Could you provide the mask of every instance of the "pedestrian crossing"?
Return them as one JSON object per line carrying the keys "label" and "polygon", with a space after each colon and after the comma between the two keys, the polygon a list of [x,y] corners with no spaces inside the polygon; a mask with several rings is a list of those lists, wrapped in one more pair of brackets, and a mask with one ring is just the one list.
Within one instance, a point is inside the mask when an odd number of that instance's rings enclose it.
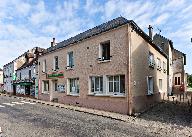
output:
{"label": "pedestrian crossing", "polygon": [[28,104],[32,105],[36,104],[36,103],[24,101],[22,101],[18,102],[4,103],[0,104],[0,108],[5,108],[7,106],[11,106],[12,107],[16,105],[21,105]]}

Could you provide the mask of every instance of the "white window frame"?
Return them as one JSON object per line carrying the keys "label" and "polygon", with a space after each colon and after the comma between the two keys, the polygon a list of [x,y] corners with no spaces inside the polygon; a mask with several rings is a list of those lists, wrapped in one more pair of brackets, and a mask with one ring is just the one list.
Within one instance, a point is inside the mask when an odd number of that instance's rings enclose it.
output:
{"label": "white window frame", "polygon": [[41,71],[46,72],[47,72],[47,69],[46,60],[43,60],[43,70]]}
{"label": "white window frame", "polygon": [[[53,70],[55,70],[59,69],[59,60],[58,56],[54,56],[53,63]],[[57,68],[56,67],[56,59],[57,57],[57,63],[58,61]]]}
{"label": "white window frame", "polygon": [[154,54],[151,52],[149,52],[148,58],[149,66],[154,67],[155,63],[154,65]]}
{"label": "white window frame", "polygon": [[163,88],[163,79],[159,79],[159,91],[162,92]]}
{"label": "white window frame", "polygon": [[[67,80],[67,88],[68,86],[67,90],[67,94],[70,95],[79,95],[80,93],[79,82],[79,78],[70,78],[68,79]],[[72,84],[75,84],[74,89],[75,87],[75,91],[71,91],[71,80],[74,80],[74,83]]]}
{"label": "white window frame", "polygon": [[[154,91],[154,78],[151,76],[147,76],[147,95],[153,95]],[[152,81],[152,84],[150,85],[149,81],[150,83],[149,79],[153,80]],[[148,87],[151,86],[150,88]],[[151,90],[150,91],[150,89],[151,89]]]}
{"label": "white window frame", "polygon": [[[120,91],[121,89],[121,81],[120,77],[123,76],[125,77],[125,75],[109,75],[107,77],[107,94],[112,95],[118,95],[116,96],[121,95],[125,96],[125,91],[123,92]],[[115,82],[117,83],[118,82],[119,83],[118,87],[119,85],[119,90],[118,92],[114,92],[115,88],[114,89]],[[109,92],[110,87],[109,89],[109,83],[113,83],[113,92]],[[120,78],[118,79],[120,80],[116,81],[113,79],[117,76]],[[110,82],[109,77],[112,77],[113,80],[111,81]],[[125,86],[124,84],[124,88],[125,90]]]}
{"label": "white window frame", "polygon": [[[49,80],[42,80],[42,93],[47,94],[49,94],[50,86]],[[45,82],[48,82],[48,87],[47,88],[49,89],[45,90],[44,86],[45,88]]]}
{"label": "white window frame", "polygon": [[167,70],[167,66],[165,62],[163,60],[163,71],[166,72]]}
{"label": "white window frame", "polygon": [[161,59],[159,58],[157,58],[157,68],[161,68]]}
{"label": "white window frame", "polygon": [[[89,81],[90,79],[90,92],[89,90],[90,94],[104,94],[104,87],[103,89],[104,85],[104,80],[103,76],[90,76]],[[99,90],[97,91],[95,90],[96,84],[95,80],[97,79],[95,78],[99,78]],[[94,88],[93,86],[94,91],[92,91],[92,79],[94,83]],[[101,89],[101,78],[102,80],[102,92]]]}
{"label": "white window frame", "polygon": [[111,43],[109,39],[108,41],[102,42],[99,44],[99,61],[110,61],[111,56],[112,55],[110,55],[109,59],[104,59],[103,54],[103,44],[108,43],[109,43],[110,52],[109,50],[110,54],[111,54]]}
{"label": "white window frame", "polygon": [[[67,68],[74,68],[74,53],[75,52],[71,51],[67,53]],[[70,67],[70,56],[69,56],[72,52],[72,63]]]}

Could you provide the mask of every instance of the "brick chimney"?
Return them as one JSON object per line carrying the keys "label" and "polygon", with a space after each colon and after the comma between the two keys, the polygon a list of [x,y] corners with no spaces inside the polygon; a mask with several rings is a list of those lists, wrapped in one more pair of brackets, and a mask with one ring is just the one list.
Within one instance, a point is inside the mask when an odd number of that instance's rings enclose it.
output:
{"label": "brick chimney", "polygon": [[149,28],[149,36],[152,40],[153,38],[153,28],[150,24],[148,30]]}
{"label": "brick chimney", "polygon": [[51,47],[54,47],[56,45],[55,40],[55,38],[53,38],[53,41],[51,43]]}

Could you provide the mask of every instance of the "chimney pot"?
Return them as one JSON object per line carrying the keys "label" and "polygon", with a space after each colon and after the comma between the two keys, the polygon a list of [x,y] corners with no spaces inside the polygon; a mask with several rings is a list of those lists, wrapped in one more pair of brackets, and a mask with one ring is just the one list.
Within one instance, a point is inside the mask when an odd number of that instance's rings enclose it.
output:
{"label": "chimney pot", "polygon": [[153,28],[150,24],[148,30],[149,28],[149,36],[152,40],[153,38]]}
{"label": "chimney pot", "polygon": [[55,42],[55,38],[53,38],[53,46],[57,45],[56,44]]}

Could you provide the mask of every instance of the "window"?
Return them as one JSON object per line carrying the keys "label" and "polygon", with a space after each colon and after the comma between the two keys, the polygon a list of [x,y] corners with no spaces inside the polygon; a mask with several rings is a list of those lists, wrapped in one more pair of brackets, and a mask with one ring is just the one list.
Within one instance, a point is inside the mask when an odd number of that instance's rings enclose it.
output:
{"label": "window", "polygon": [[47,68],[46,64],[46,60],[44,60],[43,63],[43,72],[44,72],[48,71],[46,70]]}
{"label": "window", "polygon": [[181,85],[181,81],[180,77],[175,77],[175,85]]}
{"label": "window", "polygon": [[54,83],[54,90],[57,91],[58,91],[58,84],[56,80]]}
{"label": "window", "polygon": [[154,64],[155,66],[154,61],[154,57],[153,53],[149,52],[149,58],[148,56],[149,60],[149,66],[153,68],[154,68]]}
{"label": "window", "polygon": [[178,77],[178,83],[176,84],[180,85],[180,77]]}
{"label": "window", "polygon": [[99,54],[100,52],[99,59],[100,61],[109,60],[110,60],[110,41],[105,42],[100,44],[100,49]]}
{"label": "window", "polygon": [[162,79],[159,79],[159,90],[162,90]]}
{"label": "window", "polygon": [[97,76],[96,77],[92,77],[90,78],[91,80],[91,93],[103,93],[103,77]]}
{"label": "window", "polygon": [[111,94],[117,95],[118,94],[124,94],[125,92],[125,76],[123,75],[119,75],[115,76],[108,76],[108,92]]}
{"label": "window", "polygon": [[43,81],[43,92],[48,92],[49,90],[49,81],[47,80],[45,81]]}
{"label": "window", "polygon": [[70,94],[79,94],[79,78],[72,78],[74,79],[69,79],[69,81],[70,89],[69,87]]}
{"label": "window", "polygon": [[19,78],[21,81],[21,71],[20,74]]}
{"label": "window", "polygon": [[160,70],[161,70],[161,62],[160,58],[157,58],[157,69]]}
{"label": "window", "polygon": [[166,74],[167,67],[165,62],[163,60],[163,70]]}
{"label": "window", "polygon": [[69,52],[67,56],[67,67],[69,68],[73,68],[74,67],[74,63],[73,52]]}
{"label": "window", "polygon": [[31,79],[31,70],[29,70],[29,79]]}
{"label": "window", "polygon": [[54,68],[52,69],[56,70],[59,69],[58,64],[58,56],[55,56],[54,59]]}
{"label": "window", "polygon": [[175,85],[177,85],[177,77],[175,77]]}
{"label": "window", "polygon": [[147,95],[152,95],[154,91],[153,90],[153,85],[154,81],[153,83],[153,77],[149,76],[147,78],[147,84],[148,90]]}

